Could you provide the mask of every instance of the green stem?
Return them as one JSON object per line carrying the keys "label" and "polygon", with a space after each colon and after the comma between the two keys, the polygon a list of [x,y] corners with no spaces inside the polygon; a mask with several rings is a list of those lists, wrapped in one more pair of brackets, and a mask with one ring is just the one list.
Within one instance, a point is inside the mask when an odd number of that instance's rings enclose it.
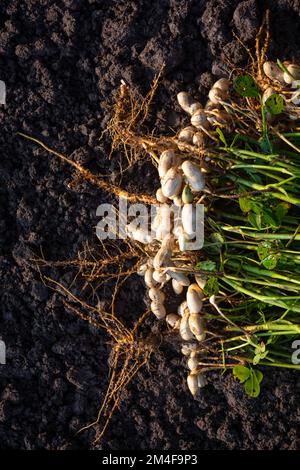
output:
{"label": "green stem", "polygon": [[[227,275],[226,273],[226,278],[229,279],[235,280],[237,281],[248,282],[259,285],[266,285],[266,280],[260,280],[253,278],[244,278],[238,277],[231,275]],[[298,290],[295,285],[283,284],[276,283],[274,282],[269,282],[268,280],[268,286],[272,287],[293,292],[299,292],[299,288]]]}
{"label": "green stem", "polygon": [[[271,330],[276,331],[285,331],[285,332],[289,331],[294,333],[295,334],[299,334],[300,332],[300,324],[279,323],[275,321],[270,321],[272,322],[267,322],[262,324],[243,326],[244,330],[254,333],[258,332]],[[240,331],[234,327],[230,325],[229,325],[224,328],[228,331]]]}
{"label": "green stem", "polygon": [[[256,190],[264,191],[268,190],[273,187],[274,187],[274,185],[270,185],[264,186],[250,181],[243,178],[229,175],[227,175],[228,178],[233,181],[239,183]],[[283,193],[278,191],[278,192],[274,191],[269,193],[270,194],[274,197],[280,200],[296,205],[300,205],[300,199]]]}
{"label": "green stem", "polygon": [[[260,360],[259,365],[264,366],[269,366],[276,367],[293,369],[300,370],[300,365],[296,364],[287,363],[273,362],[261,361]],[[238,356],[237,359],[253,364],[253,360],[247,357],[242,357]]]}
{"label": "green stem", "polygon": [[[292,239],[294,234],[288,233],[268,233],[246,232],[242,230],[242,227],[236,226],[229,226],[223,225],[222,224],[221,229],[225,231],[236,233],[256,239],[269,240],[288,240]],[[294,240],[300,240],[300,234],[297,234],[294,238]]]}
{"label": "green stem", "polygon": [[263,277],[269,277],[275,279],[277,279],[290,282],[295,284],[300,285],[300,280],[294,279],[291,278],[276,272],[260,268],[254,267],[256,266],[251,266],[243,263],[242,267],[239,263],[229,260],[225,263],[229,266],[234,269],[238,269],[240,266],[244,270],[250,273]]}
{"label": "green stem", "polygon": [[[262,302],[284,309],[288,309],[294,312],[300,313],[300,306],[294,305],[287,305],[286,302],[278,300],[278,299],[271,296],[268,296],[262,295],[245,288],[234,282],[225,278],[223,278],[225,282],[235,289],[235,290],[244,294],[248,296],[256,299]],[[282,298],[287,299],[287,296]],[[298,297],[299,299],[300,301],[300,297]]]}
{"label": "green stem", "polygon": [[280,167],[275,167],[268,165],[248,164],[235,164],[230,167],[230,169],[244,169],[246,168],[267,170],[271,171],[280,172],[294,177],[299,176],[300,176],[300,172],[298,175],[296,175],[290,171]]}

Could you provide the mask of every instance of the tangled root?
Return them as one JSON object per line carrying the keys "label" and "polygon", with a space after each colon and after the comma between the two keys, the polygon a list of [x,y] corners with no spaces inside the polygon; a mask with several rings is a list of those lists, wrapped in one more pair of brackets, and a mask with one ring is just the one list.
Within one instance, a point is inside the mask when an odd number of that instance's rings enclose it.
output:
{"label": "tangled root", "polygon": [[108,193],[112,193],[120,198],[124,198],[133,203],[156,204],[156,199],[150,196],[141,194],[136,194],[130,193],[125,190],[106,181],[95,175],[87,169],[72,160],[66,156],[52,149],[45,144],[39,140],[33,137],[20,132],[18,134],[23,137],[29,140],[34,142],[51,154],[56,156],[63,161],[67,163],[71,166],[87,181],[104,191]]}

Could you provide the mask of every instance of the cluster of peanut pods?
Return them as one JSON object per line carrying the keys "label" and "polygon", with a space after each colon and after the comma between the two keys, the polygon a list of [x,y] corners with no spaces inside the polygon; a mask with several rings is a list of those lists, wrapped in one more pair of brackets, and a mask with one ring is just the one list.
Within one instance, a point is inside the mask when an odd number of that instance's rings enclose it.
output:
{"label": "cluster of peanut pods", "polygon": [[[199,367],[199,345],[206,337],[206,326],[203,311],[203,303],[206,299],[203,290],[206,280],[203,276],[193,274],[188,275],[180,270],[180,262],[173,261],[178,254],[197,249],[197,242],[190,249],[189,241],[195,237],[195,217],[196,205],[192,203],[196,196],[201,198],[202,193],[205,188],[205,167],[197,157],[185,158],[186,152],[180,152],[188,144],[196,149],[203,146],[204,140],[209,134],[214,126],[226,123],[230,124],[231,118],[227,112],[222,109],[222,102],[228,99],[229,80],[222,78],[215,83],[209,94],[209,100],[204,110],[201,104],[193,99],[188,93],[182,92],[177,95],[178,102],[182,109],[190,115],[191,125],[181,130],[178,135],[178,151],[168,149],[162,152],[159,159],[158,171],[161,184],[156,193],[158,207],[151,227],[152,235],[140,228],[130,233],[131,237],[143,243],[151,243],[155,246],[159,243],[159,247],[155,255],[139,267],[139,274],[143,276],[146,284],[151,302],[151,311],[160,320],[165,319],[170,328],[178,330],[182,341],[182,354],[187,357],[187,364],[189,371],[187,382],[190,391],[195,396],[206,383],[206,379]],[[180,303],[176,313],[167,313],[165,305],[165,295],[162,288],[170,281],[175,295],[185,295],[185,300]],[[180,208],[179,212],[173,211],[173,220],[170,211],[170,205]],[[194,280],[189,279],[193,276]]]}
{"label": "cluster of peanut pods", "polygon": [[[140,266],[138,273],[144,277],[151,303],[151,310],[158,320],[165,319],[170,328],[178,330],[182,340],[182,354],[187,357],[187,366],[189,370],[187,381],[188,388],[194,397],[206,383],[205,377],[199,366],[201,343],[206,338],[207,332],[203,309],[203,302],[208,301],[203,292],[206,282],[205,277],[193,274],[186,274],[180,267],[180,261],[176,260],[180,254],[189,251],[189,241],[195,237],[195,195],[199,203],[205,186],[206,162],[191,153],[193,149],[203,148],[205,140],[213,135],[214,128],[218,126],[232,130],[233,123],[231,115],[227,111],[227,105],[230,100],[230,89],[232,82],[225,78],[220,78],[209,91],[208,101],[204,107],[185,92],[180,92],[177,96],[178,103],[190,117],[190,125],[178,132],[177,149],[171,148],[162,152],[159,159],[158,170],[161,185],[156,193],[158,206],[151,228],[151,235],[147,230],[137,229],[128,233],[130,237],[143,243],[158,246],[156,254]],[[265,75],[276,82],[288,84],[295,88],[299,88],[300,68],[291,63],[286,65],[288,72],[295,77],[294,81],[274,63],[266,62],[263,67]],[[180,303],[176,313],[167,313],[165,305],[165,295],[162,288],[170,281],[175,295],[185,295],[185,300]],[[170,217],[170,205],[180,208],[178,219]],[[292,104],[300,104],[296,90],[291,96]],[[276,91],[269,88],[264,91],[264,99]],[[197,245],[193,244],[191,249],[197,249]],[[190,158],[185,157],[190,154]]]}

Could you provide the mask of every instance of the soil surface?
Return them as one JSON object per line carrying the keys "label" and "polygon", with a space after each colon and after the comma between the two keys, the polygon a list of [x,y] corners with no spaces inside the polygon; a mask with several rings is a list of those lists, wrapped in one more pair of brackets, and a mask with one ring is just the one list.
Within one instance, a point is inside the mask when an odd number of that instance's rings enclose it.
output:
{"label": "soil surface", "polygon": [[[92,429],[75,437],[76,430],[95,419],[107,386],[109,346],[106,336],[66,310],[61,296],[44,285],[32,259],[42,254],[47,260],[73,259],[87,240],[95,245],[96,208],[101,202],[113,199],[84,181],[78,181],[70,167],[17,135],[19,130],[35,136],[98,173],[110,173],[112,182],[117,180],[118,161],[108,159],[109,139],[98,140],[109,118],[114,97],[122,78],[138,93],[144,94],[155,74],[166,65],[153,110],[153,126],[163,132],[178,128],[184,117],[176,103],[176,93],[184,89],[204,99],[214,79],[227,73],[228,65],[243,66],[249,58],[232,34],[234,30],[251,48],[265,8],[270,7],[272,36],[269,58],[299,59],[300,29],[300,0],[2,0],[0,7],[0,78],[7,84],[7,106],[0,106],[0,182],[0,254],[1,298],[0,337],[7,345],[7,365],[0,365],[0,447],[18,449],[94,449]],[[109,449],[299,449],[299,377],[295,372],[266,371],[260,398],[248,399],[242,389],[229,375],[215,377],[196,400],[191,399],[185,381],[187,371],[177,346],[162,342],[149,364],[130,384],[120,408],[114,415],[102,443],[95,447]],[[156,185],[155,172],[148,164],[139,164],[125,174],[122,185],[133,184],[150,193]],[[122,300],[125,312],[140,312],[145,289],[139,279],[133,278]],[[74,270],[51,270],[51,276],[70,286]],[[105,290],[98,295],[103,302],[112,294]]]}

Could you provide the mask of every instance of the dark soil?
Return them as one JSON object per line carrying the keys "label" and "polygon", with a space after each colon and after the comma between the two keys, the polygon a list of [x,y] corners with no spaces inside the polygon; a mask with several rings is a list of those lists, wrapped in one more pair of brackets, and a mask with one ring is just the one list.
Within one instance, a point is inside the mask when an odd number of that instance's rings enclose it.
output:
{"label": "dark soil", "polygon": [[[154,108],[154,126],[162,132],[178,127],[183,118],[176,103],[176,92],[187,90],[204,98],[214,78],[226,73],[228,61],[242,67],[247,61],[247,54],[232,36],[232,29],[251,47],[265,7],[271,8],[272,41],[269,53],[270,58],[299,59],[300,29],[300,0],[294,0],[95,0],[2,0],[0,8],[0,78],[7,83],[7,106],[0,106],[1,142],[0,195],[1,201],[0,242],[1,296],[0,336],[7,344],[7,365],[0,365],[0,447],[19,449],[65,449],[92,448],[93,430],[75,437],[76,430],[94,419],[107,387],[109,345],[104,335],[64,309],[61,296],[44,286],[31,260],[42,252],[47,260],[71,259],[87,240],[96,245],[94,233],[96,206],[110,197],[85,182],[74,180],[74,173],[68,166],[16,135],[19,130],[34,135],[99,173],[114,173],[119,165],[107,159],[109,139],[99,142],[99,136],[108,119],[113,98],[122,78],[138,93],[144,93],[155,74],[165,62],[166,67]],[[163,343],[147,367],[131,383],[120,410],[114,415],[102,444],[105,449],[170,449],[300,449],[297,431],[299,427],[299,378],[296,373],[283,371],[266,371],[261,394],[258,399],[246,398],[242,389],[229,375],[215,377],[197,400],[192,400],[185,383],[186,371],[178,347]],[[152,189],[155,185],[154,172],[148,165],[138,165],[128,172],[123,184],[129,182]],[[130,300],[133,311],[140,312],[144,289],[141,281],[134,279],[123,298],[124,307]],[[67,285],[71,282],[74,272],[57,270],[53,275]],[[101,299],[105,299],[106,292],[99,292]]]}

